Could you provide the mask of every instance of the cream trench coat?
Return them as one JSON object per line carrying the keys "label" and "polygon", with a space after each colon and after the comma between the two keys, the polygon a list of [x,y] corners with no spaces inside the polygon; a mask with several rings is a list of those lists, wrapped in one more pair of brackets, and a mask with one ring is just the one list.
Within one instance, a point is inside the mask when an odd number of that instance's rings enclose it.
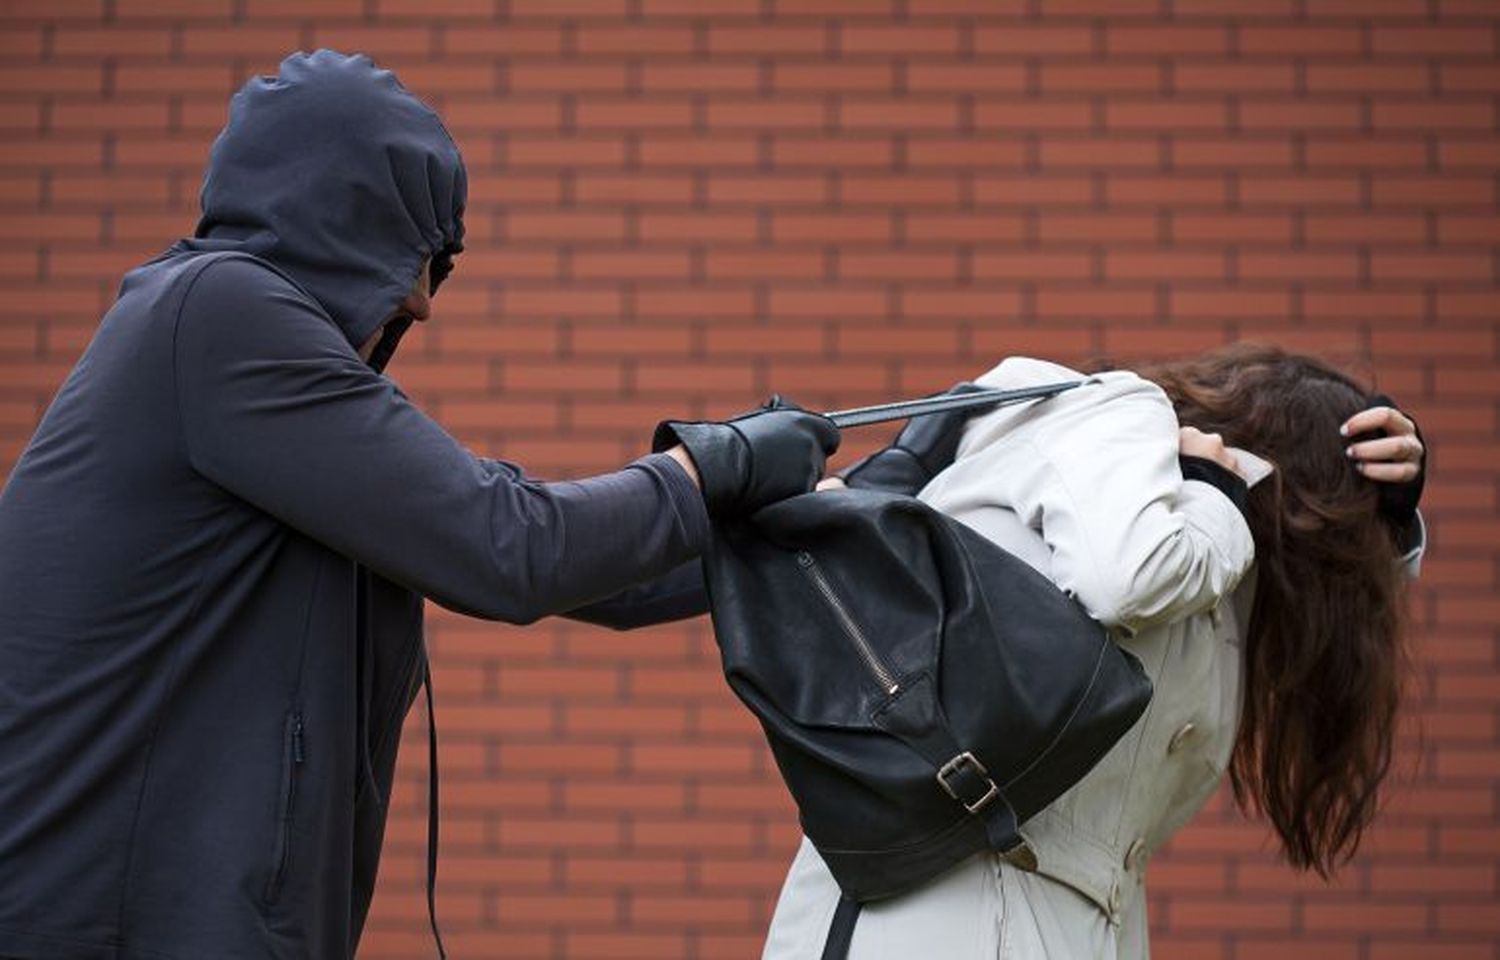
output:
{"label": "cream trench coat", "polygon": [[[1154,698],[1140,721],[1084,779],[1021,828],[1039,860],[1035,872],[1023,872],[991,854],[977,856],[915,892],[864,906],[854,936],[849,960],[990,960],[994,958],[1135,960],[1149,956],[1144,879],[1149,857],[1213,795],[1225,772],[1234,744],[1241,702],[1241,641],[1254,594],[1253,545],[1248,527],[1230,500],[1208,483],[1183,480],[1178,465],[1178,422],[1161,388],[1124,370],[1098,375],[1098,382],[1042,402],[994,411],[969,422],[955,462],[919,494],[923,500],[971,526],[1035,567],[1072,594],[1142,662],[1154,685]],[[839,890],[815,849],[804,839],[783,886],[762,960],[816,960],[820,955]],[[1012,388],[1078,378],[1081,374],[1049,362],[1011,357],[977,381],[986,386]],[[1252,482],[1265,477],[1271,466],[1244,451],[1233,451]]]}

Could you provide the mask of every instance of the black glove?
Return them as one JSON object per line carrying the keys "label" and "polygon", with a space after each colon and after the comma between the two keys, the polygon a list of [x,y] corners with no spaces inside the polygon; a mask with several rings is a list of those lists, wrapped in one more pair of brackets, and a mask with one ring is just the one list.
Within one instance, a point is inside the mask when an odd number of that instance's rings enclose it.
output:
{"label": "black glove", "polygon": [[699,472],[707,511],[715,518],[749,513],[767,504],[812,490],[822,475],[827,458],[838,449],[841,434],[829,419],[774,397],[763,407],[724,422],[663,421],[656,427],[652,444],[653,452],[661,452],[681,443],[687,450]]}
{"label": "black glove", "polygon": [[[970,417],[984,408],[945,412],[911,418],[889,446],[871,454],[839,473],[849,487],[875,489],[914,496],[938,473],[953,463],[964,428]],[[971,382],[960,382],[940,395],[968,394],[987,389]]]}

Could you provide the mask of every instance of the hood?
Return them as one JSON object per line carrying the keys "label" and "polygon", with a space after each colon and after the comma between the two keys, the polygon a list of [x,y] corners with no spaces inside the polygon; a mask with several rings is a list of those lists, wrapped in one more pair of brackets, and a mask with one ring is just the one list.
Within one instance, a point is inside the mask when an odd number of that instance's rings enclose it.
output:
{"label": "hood", "polygon": [[[290,276],[324,307],[356,350],[390,316],[415,283],[424,259],[431,256],[434,290],[451,269],[453,255],[462,249],[466,177],[459,150],[435,113],[402,86],[392,72],[378,68],[368,57],[323,50],[290,55],[281,63],[278,75],[253,77],[232,99],[227,124],[214,144],[201,192],[202,214],[193,239],[182,241],[176,249],[247,252],[268,261]],[[408,322],[391,324],[371,365],[383,366]]]}

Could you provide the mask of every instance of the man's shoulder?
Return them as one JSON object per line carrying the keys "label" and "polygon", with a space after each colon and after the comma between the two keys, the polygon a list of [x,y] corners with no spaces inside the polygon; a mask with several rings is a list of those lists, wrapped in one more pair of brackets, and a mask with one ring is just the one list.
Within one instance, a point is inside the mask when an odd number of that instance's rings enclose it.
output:
{"label": "man's shoulder", "polygon": [[292,277],[265,259],[243,251],[195,251],[178,255],[174,268],[178,271],[186,292],[207,293],[238,297],[272,296],[293,293],[302,298],[312,299]]}

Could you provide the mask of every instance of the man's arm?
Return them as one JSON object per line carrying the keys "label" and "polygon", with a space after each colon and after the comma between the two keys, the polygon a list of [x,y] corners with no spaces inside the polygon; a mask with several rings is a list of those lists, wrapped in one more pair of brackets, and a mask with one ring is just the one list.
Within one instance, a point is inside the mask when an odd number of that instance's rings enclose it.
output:
{"label": "man's arm", "polygon": [[175,373],[185,452],[193,467],[220,487],[312,538],[453,609],[481,617],[522,623],[583,605],[669,571],[697,555],[708,532],[701,494],[680,464],[666,453],[646,457],[617,472],[577,481],[537,483],[512,464],[477,459],[401,395],[390,382],[362,363],[334,325],[297,289],[273,272],[250,261],[226,260],[208,266],[183,301],[175,342]]}
{"label": "man's arm", "polygon": [[619,630],[634,629],[698,616],[708,611],[708,600],[701,562],[694,559],[651,581],[625,590],[605,599],[564,613],[564,617]]}

